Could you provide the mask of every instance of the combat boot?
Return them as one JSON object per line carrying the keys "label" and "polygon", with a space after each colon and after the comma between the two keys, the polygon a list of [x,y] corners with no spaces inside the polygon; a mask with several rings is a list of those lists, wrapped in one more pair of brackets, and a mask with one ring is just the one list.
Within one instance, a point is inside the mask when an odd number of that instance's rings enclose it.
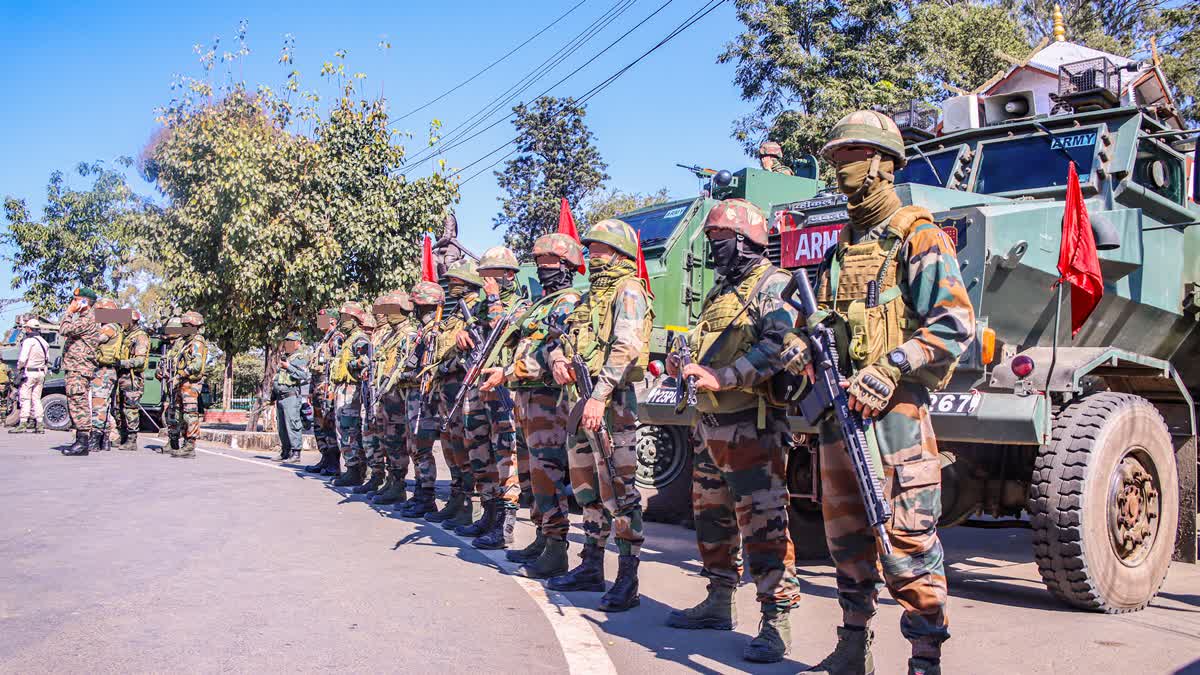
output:
{"label": "combat boot", "polygon": [[19,422],[7,431],[10,434],[26,433],[33,430],[34,423],[30,420],[23,423]]}
{"label": "combat boot", "polygon": [[774,663],[782,660],[785,655],[790,651],[791,638],[789,613],[777,610],[763,611],[758,635],[746,646],[743,652],[743,658],[751,662],[764,663]]}
{"label": "combat boot", "polygon": [[517,514],[517,510],[508,508],[503,500],[496,500],[496,510],[491,526],[487,532],[472,541],[472,546],[477,549],[488,550],[495,550],[505,548],[512,543]]}
{"label": "combat boot", "polygon": [[564,574],[568,568],[568,542],[564,539],[552,536],[546,538],[544,548],[536,559],[525,564],[517,570],[517,574],[530,578],[540,579],[557,577]]}
{"label": "combat boot", "polygon": [[452,489],[448,500],[443,508],[433,513],[426,514],[424,518],[427,522],[436,523],[441,523],[452,519],[460,513],[464,508],[465,498],[461,490]]}
{"label": "combat boot", "polygon": [[547,583],[547,587],[556,591],[574,591],[601,592],[605,591],[604,572],[604,549],[595,544],[585,544],[581,554],[582,560],[580,564],[565,574],[551,578]]}
{"label": "combat boot", "polygon": [[833,651],[819,663],[805,672],[823,675],[873,675],[874,671],[871,649],[873,634],[869,628],[855,630],[844,627],[837,627],[838,642]]}
{"label": "combat boot", "polygon": [[618,574],[612,586],[599,602],[598,609],[607,612],[619,612],[626,611],[640,604],[639,586],[637,573],[640,561],[636,555],[628,554],[621,554],[618,559]]}
{"label": "combat boot", "polygon": [[195,458],[195,441],[190,439],[184,439],[181,443],[178,451],[172,452],[172,457],[179,458]]}
{"label": "combat boot", "polygon": [[529,563],[535,560],[540,556],[546,545],[546,538],[539,527],[536,534],[535,540],[526,547],[522,549],[514,551],[508,551],[506,554],[506,559],[511,562],[522,563],[522,564]]}
{"label": "combat boot", "polygon": [[390,504],[405,500],[406,496],[405,492],[405,480],[399,477],[393,472],[389,472],[384,485],[378,493],[373,497],[372,503],[381,505]]}
{"label": "combat boot", "polygon": [[321,453],[321,457],[318,463],[304,467],[304,472],[309,473],[322,473],[328,464],[329,462],[329,452],[323,450]]}
{"label": "combat boot", "polygon": [[372,468],[368,480],[364,483],[353,488],[352,492],[355,494],[362,494],[369,495],[378,491],[384,482],[385,476],[385,472],[383,468]]}
{"label": "combat boot", "polygon": [[32,433],[39,434],[45,433],[45,430],[38,420],[34,419],[31,419],[30,422],[32,430]]}
{"label": "combat boot", "polygon": [[478,503],[470,494],[463,492],[463,506],[453,517],[443,522],[442,527],[447,530],[454,531],[458,528],[470,526],[475,521],[482,517],[482,509]]}
{"label": "combat boot", "polygon": [[107,439],[107,434],[102,431],[95,431],[93,430],[89,437],[89,452],[99,452],[104,450]]}
{"label": "combat boot", "polygon": [[675,628],[688,629],[700,629],[733,630],[737,626],[736,615],[735,588],[723,585],[709,584],[707,597],[696,606],[682,610],[673,610],[666,621],[667,625]]}
{"label": "combat boot", "polygon": [[168,445],[172,455],[179,450],[180,446],[180,440],[178,436],[168,436],[169,440]]}
{"label": "combat boot", "polygon": [[329,460],[325,467],[321,473],[322,476],[338,478],[341,474],[341,456],[340,451],[332,450],[329,453]]}
{"label": "combat boot", "polygon": [[498,518],[499,502],[501,500],[493,499],[484,503],[483,513],[477,520],[467,525],[454,528],[454,533],[460,536],[473,538],[481,536],[491,529],[494,520]]}
{"label": "combat boot", "polygon": [[137,437],[137,433],[127,434],[126,439],[118,446],[121,451],[136,451],[138,448]]}
{"label": "combat boot", "polygon": [[422,518],[427,514],[437,510],[434,492],[433,489],[429,489],[418,487],[414,490],[413,499],[406,503],[401,513],[402,517],[409,518]]}
{"label": "combat boot", "polygon": [[365,477],[365,465],[361,463],[349,467],[337,478],[331,484],[336,487],[353,487],[362,485]]}
{"label": "combat boot", "polygon": [[941,675],[940,663],[927,659],[914,657],[909,659],[908,664],[908,675]]}
{"label": "combat boot", "polygon": [[89,446],[90,432],[86,431],[76,430],[75,442],[66,450],[61,453],[66,456],[85,456],[89,454]]}

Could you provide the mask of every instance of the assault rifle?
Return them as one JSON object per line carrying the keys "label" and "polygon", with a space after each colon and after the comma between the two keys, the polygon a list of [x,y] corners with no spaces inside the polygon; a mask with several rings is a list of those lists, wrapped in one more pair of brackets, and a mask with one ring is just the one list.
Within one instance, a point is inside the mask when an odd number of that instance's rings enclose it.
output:
{"label": "assault rifle", "polygon": [[[515,317],[515,310],[509,312],[500,317],[492,328],[486,340],[480,341],[477,329],[473,329],[474,322],[464,302],[460,299],[458,310],[468,322],[467,328],[475,345],[470,355],[462,383],[449,414],[443,419],[441,431],[446,432],[451,421],[462,407],[469,390],[477,381],[489,357],[496,347]],[[501,393],[501,401],[507,403],[506,397]]]}
{"label": "assault rifle", "polygon": [[695,407],[697,403],[697,398],[695,382],[695,376],[682,377],[683,368],[693,362],[690,348],[688,347],[685,335],[676,335],[673,331],[668,331],[667,342],[667,347],[670,354],[676,356],[678,360],[679,374],[676,378],[676,404],[675,411],[676,415],[683,414],[688,406]]}
{"label": "assault rifle", "polygon": [[[848,396],[843,388],[838,355],[833,330],[825,321],[810,325],[807,320],[818,312],[818,307],[806,273],[802,270],[794,273],[782,292],[782,299],[801,314],[801,329],[810,349],[815,377],[809,390],[800,400],[800,410],[809,424],[815,425],[831,414],[835,416],[850,459],[869,523],[885,556],[892,554],[892,548],[884,526],[892,516],[890,504],[884,494],[870,458],[870,453],[865,434],[866,425],[859,414],[849,408]],[[794,297],[798,292],[799,300]]]}
{"label": "assault rifle", "polygon": [[[328,419],[333,415],[333,399],[330,393],[331,384],[329,381],[328,364],[319,364],[326,369],[324,385],[325,389],[322,394],[319,404],[323,418]],[[336,339],[338,329],[336,324],[329,328],[318,345],[317,353],[321,353],[321,346],[328,344],[329,348],[327,353],[331,357],[335,358],[341,347],[341,342]]]}
{"label": "assault rifle", "polygon": [[372,381],[372,371],[374,367],[374,345],[368,337],[356,350],[356,356],[366,356],[368,360],[367,368],[362,372],[359,383],[362,404],[365,409],[365,418],[367,429],[374,425],[375,418],[376,391]]}

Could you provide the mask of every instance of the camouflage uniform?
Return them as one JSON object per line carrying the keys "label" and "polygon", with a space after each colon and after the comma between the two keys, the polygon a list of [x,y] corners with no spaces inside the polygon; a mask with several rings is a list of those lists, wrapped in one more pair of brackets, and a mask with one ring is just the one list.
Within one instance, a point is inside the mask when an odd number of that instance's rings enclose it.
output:
{"label": "camouflage uniform", "polygon": [[[175,379],[174,375],[175,367],[182,344],[181,340],[177,335],[166,334],[164,343],[166,349],[160,358],[154,376],[159,380],[162,391],[162,418],[164,427],[167,433],[169,444],[172,449],[177,449],[179,440],[178,410],[175,404]],[[173,317],[168,322],[165,328],[178,327],[179,323],[177,318]]]}
{"label": "camouflage uniform", "polygon": [[[94,434],[99,434],[107,441],[111,410],[118,407],[113,397],[117,382],[116,362],[123,338],[121,327],[114,323],[106,323],[99,326],[99,341],[97,347],[97,366],[90,381],[91,411],[91,427]],[[102,449],[109,449],[108,444],[104,443]],[[104,356],[111,353],[111,358]]]}
{"label": "camouflage uniform", "polygon": [[[208,343],[202,334],[198,332],[181,338],[181,344],[173,368],[172,392],[177,413],[178,425],[182,432],[182,440],[179,451],[171,454],[175,457],[191,458],[195,456],[195,444],[199,437],[200,423],[199,401],[202,391],[204,373],[208,357]],[[198,331],[203,322],[196,312],[186,312],[183,317],[184,326],[193,325]],[[194,315],[195,319],[189,319],[189,315]]]}
{"label": "camouflage uniform", "polygon": [[[469,453],[467,449],[465,419],[469,401],[465,401],[462,409],[458,415],[451,417],[450,412],[462,386],[466,355],[460,352],[455,343],[458,333],[465,329],[466,323],[456,311],[444,316],[435,331],[437,347],[429,366],[437,370],[432,387],[435,391],[435,416],[446,423],[445,431],[440,431],[440,441],[444,460],[449,468],[451,493],[464,494],[469,499],[476,489]],[[478,321],[481,306],[478,292],[468,292],[462,299]],[[431,438],[426,442],[432,445]]]}
{"label": "camouflage uniform", "polygon": [[376,350],[378,364],[375,380],[376,391],[380,392],[380,405],[378,415],[382,421],[382,446],[390,479],[402,489],[406,481],[411,459],[407,429],[407,391],[397,383],[395,377],[402,368],[412,348],[417,332],[417,326],[411,317],[403,316],[391,323],[391,334]]}
{"label": "camouflage uniform", "polygon": [[90,384],[97,367],[96,347],[99,343],[99,328],[96,323],[93,308],[90,306],[83,310],[67,313],[60,323],[60,335],[64,338],[63,359],[63,366],[65,370],[65,386],[70,416],[77,433],[88,433],[92,427]]}
{"label": "camouflage uniform", "polygon": [[335,406],[337,422],[338,441],[346,471],[363,472],[366,459],[363,444],[363,415],[361,390],[359,384],[363,376],[368,373],[369,359],[365,354],[369,339],[361,327],[356,327],[345,340],[333,365],[330,379],[335,388]]}
{"label": "camouflage uniform", "polygon": [[783,156],[782,149],[779,143],[768,141],[761,144],[759,150],[759,154],[760,160],[765,157],[770,157],[774,160],[771,166],[767,170],[772,172],[790,176],[794,175],[793,171],[783,162]]}
{"label": "camouflage uniform", "polygon": [[[330,380],[330,373],[333,362],[340,350],[345,336],[336,326],[332,326],[326,332],[321,341],[313,347],[313,357],[310,365],[311,385],[311,405],[313,416],[313,432],[317,447],[321,455],[321,462],[305,469],[311,472],[319,472],[336,473],[340,455],[336,427],[336,412],[334,408],[334,388]],[[329,316],[331,312],[323,310],[322,316]]]}
{"label": "camouflage uniform", "polygon": [[136,440],[140,425],[140,403],[145,387],[144,371],[149,361],[150,337],[139,325],[135,324],[125,335],[122,344],[121,360],[118,364],[117,386],[121,393],[122,413],[119,426],[120,436],[124,441],[120,449],[137,450]]}
{"label": "camouflage uniform", "polygon": [[[374,362],[367,374],[375,391],[374,411],[368,411],[364,410],[364,414],[371,413],[369,422],[363,428],[363,444],[366,463],[373,476],[377,474],[382,476],[387,464],[387,458],[383,446],[383,437],[386,432],[386,422],[382,413],[382,399],[378,395],[378,374]],[[379,349],[392,333],[393,329],[388,323],[381,323],[370,333],[370,342],[377,359]]]}
{"label": "camouflage uniform", "polygon": [[[433,446],[439,434],[440,421],[435,412],[434,394],[431,387],[423,390],[423,382],[432,382],[432,369],[437,368],[434,359],[440,322],[434,314],[419,326],[405,355],[404,370],[399,380],[398,391],[403,393],[408,453],[415,465],[414,500],[422,502],[405,504],[402,508],[411,507],[414,511],[402,515],[419,517],[434,509],[433,496],[437,479],[437,469]],[[431,290],[441,298],[441,287],[431,282],[426,282]],[[412,292],[414,303],[419,297],[419,283]]]}

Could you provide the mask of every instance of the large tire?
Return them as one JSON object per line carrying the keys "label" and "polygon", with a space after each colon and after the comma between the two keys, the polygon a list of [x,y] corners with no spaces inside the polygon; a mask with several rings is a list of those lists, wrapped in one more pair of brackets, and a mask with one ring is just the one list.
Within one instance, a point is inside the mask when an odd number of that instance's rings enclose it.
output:
{"label": "large tire", "polygon": [[72,422],[70,416],[67,398],[65,394],[51,394],[43,397],[42,401],[43,411],[43,423],[46,429],[58,431],[65,431],[72,428]]}
{"label": "large tire", "polygon": [[1031,515],[1035,558],[1046,587],[1059,599],[1078,608],[1114,614],[1142,610],[1158,592],[1171,561],[1178,519],[1178,490],[1175,460],[1170,436],[1163,419],[1151,403],[1135,395],[1102,391],[1064,408],[1055,417],[1051,444],[1042,448],[1035,462],[1029,506]]}
{"label": "large tire", "polygon": [[642,498],[643,518],[649,521],[677,524],[691,520],[693,516],[691,497],[692,462],[694,453],[688,428],[680,426],[641,425],[638,429],[636,450],[639,464],[635,481]]}

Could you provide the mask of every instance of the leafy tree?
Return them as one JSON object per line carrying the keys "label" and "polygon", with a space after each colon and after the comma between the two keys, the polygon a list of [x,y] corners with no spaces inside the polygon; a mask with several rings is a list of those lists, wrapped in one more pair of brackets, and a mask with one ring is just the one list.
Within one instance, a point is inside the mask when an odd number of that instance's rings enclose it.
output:
{"label": "leafy tree", "polygon": [[[92,180],[87,189],[77,189],[68,184],[66,175],[59,170],[51,174],[47,188],[47,202],[40,221],[31,219],[25,200],[7,197],[4,206],[9,231],[0,234],[0,241],[13,247],[13,290],[23,289],[22,298],[33,306],[34,311],[45,314],[56,313],[68,302],[75,286],[87,286],[104,295],[113,296],[128,290],[131,268],[140,257],[145,241],[144,236],[159,212],[147,199],[135,194],[128,184],[124,172],[98,162],[78,164],[74,172],[81,178]],[[132,160],[120,157],[116,163],[123,168],[130,167]]]}
{"label": "leafy tree", "polygon": [[599,221],[638,209],[669,201],[669,191],[665,187],[653,193],[646,193],[624,192],[615,188],[588,199],[584,204],[584,210],[580,225],[583,230]]}
{"label": "leafy tree", "polygon": [[910,57],[920,64],[922,76],[931,84],[935,98],[959,90],[970,91],[1010,64],[999,56],[998,52],[1022,59],[1032,48],[1028,34],[1002,6],[964,2],[945,4],[938,2],[925,2],[916,6],[902,31],[904,42],[912,48]]}
{"label": "leafy tree", "polygon": [[1162,66],[1174,90],[1175,101],[1183,116],[1192,124],[1200,123],[1200,50],[1200,31],[1195,30],[1200,23],[1200,0],[1191,0],[1181,5],[1164,11],[1161,16],[1161,24],[1164,30],[1158,46],[1162,52]]}
{"label": "leafy tree", "polygon": [[495,172],[500,188],[507,193],[493,227],[505,227],[505,243],[523,260],[529,260],[533,242],[540,235],[555,231],[562,197],[572,204],[580,204],[610,177],[604,172],[607,168],[593,142],[594,136],[585,123],[586,109],[572,98],[541,97],[528,106],[523,103],[514,107],[515,117],[513,123],[518,133],[517,156],[507,162],[503,172]]}

